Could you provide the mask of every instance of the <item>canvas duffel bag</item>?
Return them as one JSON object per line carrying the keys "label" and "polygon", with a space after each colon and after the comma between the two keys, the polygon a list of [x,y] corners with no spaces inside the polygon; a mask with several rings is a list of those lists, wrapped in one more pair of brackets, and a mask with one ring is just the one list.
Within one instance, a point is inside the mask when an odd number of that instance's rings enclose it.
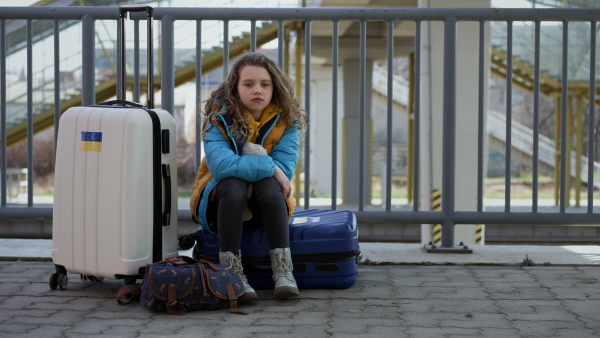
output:
{"label": "canvas duffel bag", "polygon": [[140,268],[139,272],[144,278],[142,285],[127,285],[120,289],[117,298],[119,304],[125,304],[138,299],[143,307],[152,311],[165,311],[171,314],[182,315],[189,311],[218,309],[229,307],[231,312],[243,314],[248,314],[237,309],[237,301],[244,293],[244,288],[240,277],[211,262],[203,260],[198,260],[185,256],[175,256],[160,262],[149,264]]}

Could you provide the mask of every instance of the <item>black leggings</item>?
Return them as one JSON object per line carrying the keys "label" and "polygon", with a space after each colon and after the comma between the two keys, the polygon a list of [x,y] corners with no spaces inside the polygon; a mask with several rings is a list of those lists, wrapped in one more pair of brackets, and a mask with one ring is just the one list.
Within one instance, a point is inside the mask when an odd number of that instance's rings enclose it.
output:
{"label": "black leggings", "polygon": [[[253,183],[252,196],[247,200],[248,182],[241,179],[232,177],[222,181],[216,186],[214,199],[209,201],[207,212],[207,220],[212,227],[216,224],[218,230],[221,252],[230,251],[237,255],[240,248],[242,236],[242,227],[247,226],[264,226],[271,249],[289,247],[289,229],[288,210],[281,186],[272,176]],[[247,202],[253,216],[248,222],[242,222],[242,213]]]}

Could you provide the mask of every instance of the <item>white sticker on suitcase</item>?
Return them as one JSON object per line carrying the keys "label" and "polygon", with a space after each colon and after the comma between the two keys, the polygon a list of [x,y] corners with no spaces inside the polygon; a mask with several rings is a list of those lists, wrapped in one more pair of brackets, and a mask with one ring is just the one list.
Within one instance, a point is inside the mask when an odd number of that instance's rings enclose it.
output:
{"label": "white sticker on suitcase", "polygon": [[292,224],[313,223],[320,222],[320,217],[294,217],[292,220]]}

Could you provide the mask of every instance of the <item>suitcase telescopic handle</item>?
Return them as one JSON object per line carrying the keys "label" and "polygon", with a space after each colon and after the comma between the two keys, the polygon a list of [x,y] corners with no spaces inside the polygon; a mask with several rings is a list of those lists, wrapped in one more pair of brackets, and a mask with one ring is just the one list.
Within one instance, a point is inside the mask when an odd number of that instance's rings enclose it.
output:
{"label": "suitcase telescopic handle", "polygon": [[147,16],[147,94],[148,100],[146,105],[148,109],[154,109],[154,94],[153,71],[153,40],[152,27],[153,7],[144,5],[124,5],[119,7],[119,20],[120,34],[118,40],[119,54],[118,61],[120,73],[120,89],[117,93],[117,100],[125,100],[126,96],[126,78],[125,55],[125,21],[128,12],[146,12]]}
{"label": "suitcase telescopic handle", "polygon": [[145,108],[142,104],[126,100],[109,100],[111,101],[100,102],[99,105],[113,105],[126,106],[130,106],[138,108]]}
{"label": "suitcase telescopic handle", "polygon": [[171,190],[171,185],[170,164],[162,164],[162,174],[165,185],[165,206],[164,211],[162,215],[162,221],[164,227],[170,225],[171,215],[171,197],[172,199]]}

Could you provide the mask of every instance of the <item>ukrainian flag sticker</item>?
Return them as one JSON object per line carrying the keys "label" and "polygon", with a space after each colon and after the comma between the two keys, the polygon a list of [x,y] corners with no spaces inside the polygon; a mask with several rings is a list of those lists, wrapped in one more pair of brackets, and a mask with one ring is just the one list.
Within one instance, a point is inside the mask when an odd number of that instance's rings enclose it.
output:
{"label": "ukrainian flag sticker", "polygon": [[95,151],[99,152],[102,151],[102,132],[90,132],[82,131],[81,144],[81,151]]}

